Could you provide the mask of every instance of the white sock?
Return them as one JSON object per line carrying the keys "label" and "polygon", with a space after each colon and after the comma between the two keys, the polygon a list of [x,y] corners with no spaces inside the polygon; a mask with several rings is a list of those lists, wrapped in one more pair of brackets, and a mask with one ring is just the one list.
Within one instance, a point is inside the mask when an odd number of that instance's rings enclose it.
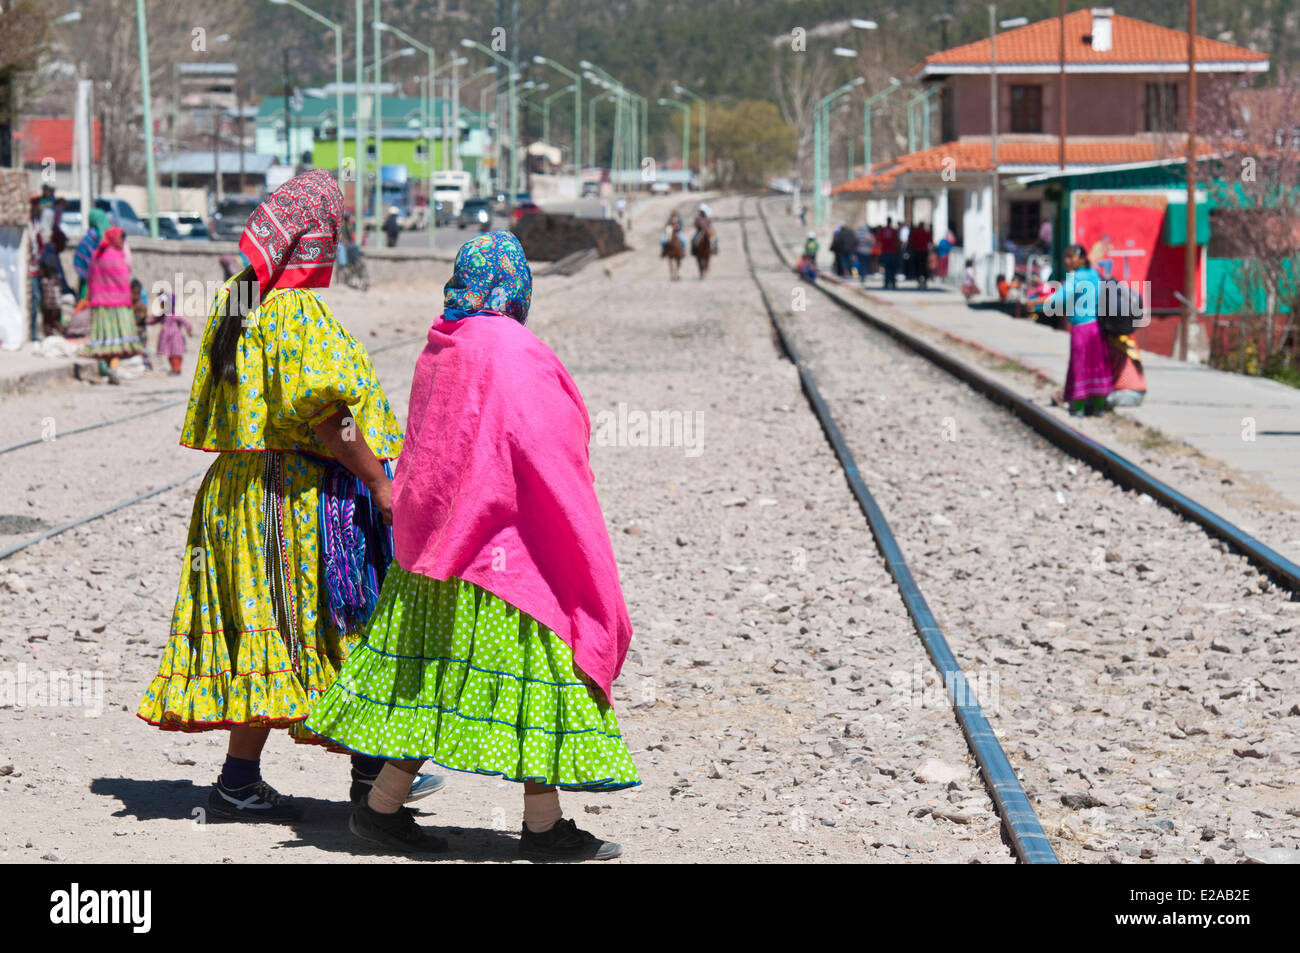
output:
{"label": "white sock", "polygon": [[366,798],[368,806],[378,814],[395,814],[409,796],[412,782],[412,775],[391,763],[385,763]]}
{"label": "white sock", "polygon": [[537,794],[524,794],[524,823],[532,833],[544,833],[550,830],[563,816],[559,800],[558,790],[553,789],[548,792]]}

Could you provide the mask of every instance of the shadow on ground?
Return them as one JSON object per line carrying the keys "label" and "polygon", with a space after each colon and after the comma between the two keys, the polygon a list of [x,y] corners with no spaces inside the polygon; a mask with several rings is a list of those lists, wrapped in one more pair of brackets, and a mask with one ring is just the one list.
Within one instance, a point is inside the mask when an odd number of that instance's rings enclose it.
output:
{"label": "shadow on ground", "polygon": [[[186,780],[115,778],[95,778],[89,788],[93,795],[118,801],[120,807],[111,813],[113,817],[142,821],[165,820],[187,820],[195,824],[219,828],[242,823],[205,818],[210,787]],[[294,801],[302,807],[303,818],[290,824],[268,825],[293,834],[296,839],[286,839],[275,845],[275,849],[313,848],[339,854],[402,857],[406,856],[363,841],[347,830],[351,807],[345,802],[295,796]],[[427,822],[435,813],[418,807],[414,811],[423,828],[446,839],[450,847],[445,853],[408,855],[413,859],[509,862],[518,859],[518,838],[511,834],[493,830],[441,827]]]}

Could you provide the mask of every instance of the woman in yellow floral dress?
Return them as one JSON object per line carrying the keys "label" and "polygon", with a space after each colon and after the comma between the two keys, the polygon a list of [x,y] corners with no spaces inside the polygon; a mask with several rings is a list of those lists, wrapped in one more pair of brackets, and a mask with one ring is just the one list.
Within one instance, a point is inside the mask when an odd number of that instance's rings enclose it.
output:
{"label": "woman in yellow floral dress", "polygon": [[[138,716],[163,730],[230,730],[228,757],[209,799],[209,814],[232,819],[279,822],[296,819],[299,809],[260,778],[260,754],[271,729],[287,728],[296,741],[318,743],[319,738],[301,726],[315,701],[331,686],[373,604],[391,552],[390,465],[401,449],[402,434],[363,346],[336,320],[314,289],[329,285],[343,200],[338,187],[328,174],[316,169],[277,189],[252,215],[239,244],[252,265],[226,282],[216,298],[204,335],[181,440],[183,446],[219,453],[196,497],[169,638],[157,673],[139,705]],[[352,799],[365,795],[383,763],[379,759],[353,758]],[[423,776],[413,784],[412,799],[431,793],[443,784],[438,776]]]}

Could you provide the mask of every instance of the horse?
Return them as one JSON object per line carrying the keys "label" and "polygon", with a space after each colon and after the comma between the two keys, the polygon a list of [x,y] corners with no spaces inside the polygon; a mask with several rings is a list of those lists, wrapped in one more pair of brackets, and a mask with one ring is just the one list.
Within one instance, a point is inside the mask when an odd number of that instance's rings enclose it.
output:
{"label": "horse", "polygon": [[680,236],[680,226],[666,226],[667,236],[660,255],[668,260],[670,280],[680,280],[680,265],[685,253],[684,246]]}
{"label": "horse", "polygon": [[691,248],[691,253],[696,259],[699,270],[699,276],[702,280],[708,269],[710,259],[713,253],[714,233],[711,224],[701,228],[692,239]]}

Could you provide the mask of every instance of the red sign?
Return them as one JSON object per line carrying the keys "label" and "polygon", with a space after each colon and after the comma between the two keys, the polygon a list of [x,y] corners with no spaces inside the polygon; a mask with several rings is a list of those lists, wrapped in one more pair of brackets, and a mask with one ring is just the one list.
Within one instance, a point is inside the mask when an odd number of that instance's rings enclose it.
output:
{"label": "red sign", "polygon": [[[1170,201],[1165,191],[1129,190],[1125,191],[1076,191],[1071,194],[1073,241],[1087,249],[1090,262],[1101,274],[1129,282],[1135,282],[1151,310],[1181,310],[1183,306],[1175,294],[1185,292],[1185,248],[1165,245],[1162,240],[1164,220]],[[1198,255],[1197,295],[1199,308],[1203,297],[1203,255]]]}

